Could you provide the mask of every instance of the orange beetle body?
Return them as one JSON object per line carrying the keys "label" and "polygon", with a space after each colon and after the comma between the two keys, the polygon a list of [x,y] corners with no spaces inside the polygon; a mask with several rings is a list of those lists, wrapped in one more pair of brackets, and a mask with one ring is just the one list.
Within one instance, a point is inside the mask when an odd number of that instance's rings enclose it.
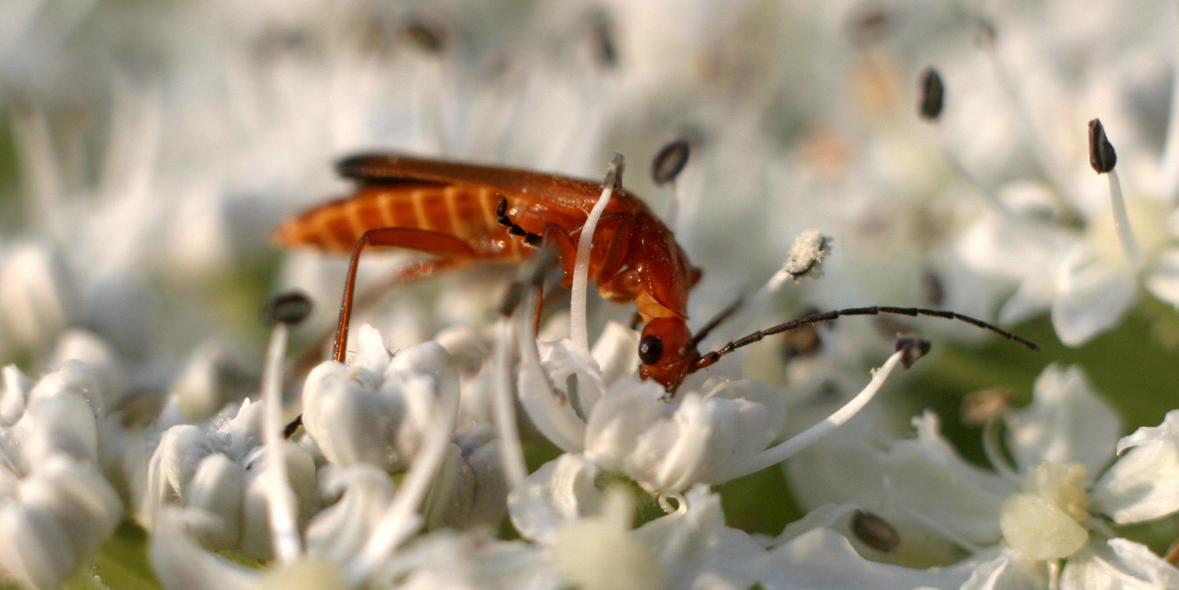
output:
{"label": "orange beetle body", "polygon": [[[566,286],[571,283],[578,239],[590,212],[603,191],[598,183],[542,173],[385,154],[364,154],[342,160],[337,167],[341,175],[359,182],[354,195],[313,208],[288,221],[276,232],[276,241],[285,246],[310,246],[332,252],[354,254],[342,312],[339,340],[345,339],[356,263],[363,245],[397,246],[435,255],[451,265],[467,261],[522,262],[534,252],[519,235],[513,235],[500,212],[516,227],[556,247]],[[640,349],[640,377],[657,381],[673,393],[700,354],[690,345],[691,335],[686,325],[688,292],[700,278],[700,271],[692,266],[670,230],[639,199],[620,188],[615,190],[593,234],[588,276],[596,282],[600,295],[616,302],[633,302],[645,324]],[[342,343],[337,342],[337,360],[343,360]]]}

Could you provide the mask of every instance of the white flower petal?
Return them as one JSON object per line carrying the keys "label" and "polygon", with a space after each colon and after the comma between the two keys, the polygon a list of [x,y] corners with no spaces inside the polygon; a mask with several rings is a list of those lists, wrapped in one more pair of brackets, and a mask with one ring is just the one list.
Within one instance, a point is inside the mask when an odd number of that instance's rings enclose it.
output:
{"label": "white flower petal", "polygon": [[[567,396],[552,391],[557,384],[550,382],[551,377],[548,372],[553,366],[547,363],[542,366],[539,356],[534,347],[535,343],[520,337],[521,361],[517,386],[521,405],[538,430],[550,441],[565,452],[582,452],[585,442],[585,422],[576,412]],[[591,367],[586,363],[578,375],[591,373]],[[579,394],[583,383],[593,383],[588,377],[584,382],[579,376]],[[578,396],[583,401],[584,396]]]}
{"label": "white flower petal", "polygon": [[345,563],[363,548],[380,517],[386,510],[394,495],[393,482],[389,475],[374,465],[362,463],[340,467],[329,466],[323,474],[323,485],[326,494],[338,497],[338,501],[324,509],[313,518],[306,531],[307,550],[309,554],[329,559],[338,563]]}
{"label": "white flower petal", "polygon": [[102,404],[94,404],[97,411],[114,407],[121,399],[125,390],[125,378],[122,363],[117,352],[103,339],[89,331],[72,329],[62,334],[55,347],[52,364],[56,366],[64,366],[66,362],[72,359],[80,361],[92,370],[99,382],[98,391],[103,395]]}
{"label": "white flower petal", "polygon": [[742,380],[737,382],[714,381],[709,393],[681,390],[673,401],[664,401],[657,384],[618,382],[594,408],[587,423],[586,447],[588,456],[605,469],[621,470],[649,491],[679,493],[698,483],[720,483],[733,476],[726,473],[742,473],[741,467],[777,437],[783,425],[784,401],[778,390],[756,381]]}
{"label": "white flower petal", "polygon": [[3,368],[3,388],[0,392],[0,426],[8,426],[19,420],[25,411],[33,385],[32,381],[15,365],[8,365]]}
{"label": "white flower petal", "polygon": [[618,384],[593,407],[587,419],[585,439],[586,456],[605,470],[621,471],[640,437],[648,427],[661,418],[673,412],[672,406],[659,400],[664,390],[655,383],[648,382],[637,385],[630,383]]}
{"label": "white flower petal", "polygon": [[1020,472],[1027,472],[1046,461],[1061,463],[1069,462],[1082,464],[1091,476],[1100,472],[1111,460],[1113,447],[1122,428],[1121,421],[1116,411],[1096,393],[1079,367],[1073,366],[1061,368],[1053,363],[1043,370],[1034,385],[1034,397],[1031,404],[1008,418],[1008,445]]}
{"label": "white flower petal", "polygon": [[[183,509],[169,506],[161,510],[157,518],[157,525],[151,536],[151,563],[156,574],[165,588],[193,590],[232,590],[251,589],[257,587],[259,575],[257,571],[238,564],[200,547],[189,534],[189,529],[203,520],[217,518],[195,509]],[[206,524],[200,528],[208,528]]]}
{"label": "white flower petal", "polygon": [[403,399],[396,395],[387,395],[355,381],[352,370],[338,363],[328,362],[315,367],[307,378],[303,394],[303,426],[330,463],[344,466],[365,462],[389,468],[399,464],[406,458],[397,456],[393,447],[395,434],[405,412]]}
{"label": "white flower petal", "polygon": [[[1041,590],[1048,587],[1048,571],[1043,562],[1037,562],[1025,559],[1009,551],[1005,552],[992,560],[985,561],[976,565],[969,579],[958,590]],[[983,556],[976,554],[976,559]]]}
{"label": "white flower petal", "polygon": [[523,542],[504,542],[492,539],[478,531],[460,534],[447,530],[441,530],[418,538],[392,559],[382,573],[384,579],[399,580],[397,588],[401,590],[417,590],[489,588],[508,588],[524,590],[554,590],[567,587],[568,583],[560,578],[550,561],[551,557],[548,551]]}
{"label": "white flower petal", "polygon": [[234,383],[227,378],[233,375],[234,357],[229,350],[216,341],[210,341],[199,345],[189,358],[186,366],[175,380],[172,386],[173,392],[179,399],[180,410],[189,421],[198,421],[210,418],[223,408],[226,404],[256,391],[257,383],[251,379],[252,392],[240,387],[233,388]]}
{"label": "white flower petal", "polygon": [[27,346],[48,344],[65,326],[75,304],[69,298],[73,291],[68,283],[63,263],[55,251],[44,245],[27,243],[18,245],[7,253],[7,259],[0,259],[0,332],[9,343]]}
{"label": "white flower petal", "polygon": [[199,462],[185,498],[185,505],[205,511],[211,518],[194,521],[191,525],[191,535],[205,547],[212,549],[226,549],[236,547],[239,542],[243,518],[243,498],[246,476],[244,468],[220,453],[214,453],[206,456]]}
{"label": "white flower petal", "polygon": [[1095,503],[1119,524],[1127,524],[1159,518],[1179,511],[1179,410],[1169,412],[1159,427],[1143,427],[1119,441],[1117,448],[1120,457],[1093,487],[1092,496]]}
{"label": "white flower petal", "polygon": [[[490,428],[472,428],[448,448],[448,455],[431,489],[424,512],[426,529],[431,530],[443,527],[449,527],[460,530],[482,525],[493,528],[499,525],[506,510],[507,484],[499,454],[498,441],[491,438]],[[473,434],[470,430],[482,431]]]}
{"label": "white flower petal", "polygon": [[1124,539],[1110,539],[1105,544],[1091,543],[1085,549],[1067,561],[1061,575],[1060,586],[1061,590],[1148,590],[1179,587],[1179,570],[1156,555],[1143,545]]}
{"label": "white flower petal", "polygon": [[732,587],[745,588],[754,583],[753,570],[757,562],[765,556],[764,549],[745,532],[725,526],[724,517],[720,504],[720,496],[712,493],[706,485],[696,485],[684,497],[686,508],[647,523],[634,532],[636,536],[654,550],[668,575],[668,587],[679,588],[695,587],[703,579],[722,580]]}
{"label": "white flower petal", "polygon": [[[594,358],[573,344],[571,340],[564,339],[548,343],[540,342],[540,351],[542,363],[554,386],[566,394],[570,399],[570,403],[575,404],[585,414],[590,414],[606,390],[606,383],[601,370]],[[576,376],[576,395],[572,397],[566,389],[569,378]]]}
{"label": "white flower petal", "polygon": [[0,525],[5,532],[0,542],[0,565],[7,576],[34,588],[52,588],[60,586],[76,567],[78,557],[70,550],[67,535],[50,516],[26,509],[19,504],[7,503],[0,509]]}
{"label": "white flower petal", "polygon": [[[239,550],[246,555],[260,559],[273,559],[274,545],[269,509],[272,495],[267,489],[272,483],[270,477],[265,475],[265,455],[261,455],[248,471],[248,478],[243,499],[243,517]],[[306,521],[314,494],[316,478],[314,461],[305,449],[286,440],[282,448],[286,463],[288,482],[296,504],[296,517],[301,524]]]}
{"label": "white flower petal", "polygon": [[881,450],[880,434],[856,422],[850,423],[786,463],[791,482],[806,482],[794,487],[804,505],[821,505],[831,501],[854,502],[883,517],[905,536],[904,528],[911,527],[928,537],[930,528],[960,544],[980,546],[992,544],[1000,540],[999,519],[1003,500],[1018,489],[1015,484],[965,461],[939,433],[937,417],[929,413],[914,421],[918,438],[893,441]]}
{"label": "white flower petal", "polygon": [[967,580],[974,564],[967,562],[950,567],[921,570],[869,561],[860,556],[845,537],[828,529],[819,528],[799,536],[791,541],[772,550],[763,559],[756,573],[758,583],[769,590],[792,590],[800,588],[857,589],[861,588],[911,590],[915,588],[956,588]]}
{"label": "white flower petal", "polygon": [[637,354],[639,339],[638,332],[611,320],[606,325],[601,335],[594,344],[591,354],[601,369],[602,379],[605,383],[611,383],[636,374],[639,362]]}
{"label": "white flower petal", "polygon": [[148,467],[148,488],[144,504],[137,515],[142,525],[151,530],[154,519],[159,510],[165,505],[173,503],[182,498],[183,491],[187,489],[196,472],[197,466],[204,457],[217,452],[217,445],[203,432],[196,426],[186,424],[174,426],[165,431],[159,444],[153,454]]}
{"label": "white flower petal", "polygon": [[565,454],[547,463],[526,478],[523,483],[511,492],[508,497],[509,512],[514,527],[525,538],[542,543],[551,543],[563,522],[600,514],[602,507],[602,492],[595,487],[594,480],[598,470],[594,464],[581,456]]}
{"label": "white flower petal", "polygon": [[97,462],[99,445],[97,424],[90,405],[80,396],[69,394],[60,394],[53,397],[34,399],[14,429],[22,444],[25,460],[31,464],[36,464],[55,454],[65,454],[81,461]]}
{"label": "white flower petal", "polygon": [[1057,271],[1056,279],[1057,295],[1052,305],[1051,314],[1053,325],[1062,342],[1070,346],[1079,346],[1095,335],[1109,329],[1121,319],[1137,297],[1138,290],[1137,279],[1133,268],[1128,265],[1116,265],[1091,255],[1086,248],[1078,247],[1072,251]]}
{"label": "white flower petal", "polygon": [[73,394],[79,396],[90,404],[92,415],[97,416],[104,415],[106,405],[104,394],[101,388],[102,379],[97,371],[88,365],[78,360],[69,359],[64,362],[59,369],[43,377],[32,390],[29,397],[31,404],[33,400],[65,394]]}
{"label": "white flower petal", "polygon": [[33,471],[19,481],[0,505],[0,528],[5,531],[0,537],[0,568],[25,583],[39,587],[57,587],[113,532],[122,514],[122,506],[115,492],[92,464],[78,462],[66,456],[59,455],[45,459],[34,467]]}
{"label": "white flower petal", "polygon": [[1146,281],[1145,285],[1148,291],[1161,300],[1169,303],[1174,306],[1179,307],[1179,250],[1169,249],[1162,254],[1155,268]]}
{"label": "white flower petal", "polygon": [[567,521],[558,528],[552,542],[553,559],[556,567],[566,579],[577,587],[589,590],[640,590],[664,587],[667,575],[654,553],[630,531],[630,521],[633,517],[634,500],[629,491],[622,488],[607,488],[602,515]]}

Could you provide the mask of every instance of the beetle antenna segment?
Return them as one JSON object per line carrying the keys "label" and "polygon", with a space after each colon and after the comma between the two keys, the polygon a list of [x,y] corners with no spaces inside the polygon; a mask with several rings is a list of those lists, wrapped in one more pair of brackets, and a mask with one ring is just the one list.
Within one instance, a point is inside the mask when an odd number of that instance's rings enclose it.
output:
{"label": "beetle antenna segment", "polygon": [[744,297],[738,296],[731,304],[720,312],[696,333],[685,347],[688,350],[695,350],[701,341],[707,337],[711,331],[733,315],[744,304]]}
{"label": "beetle antenna segment", "polygon": [[872,307],[852,308],[830,311],[811,315],[755,332],[729,343],[715,351],[702,355],[693,362],[688,373],[713,365],[722,357],[737,349],[759,341],[768,336],[797,329],[809,325],[831,321],[843,316],[890,314],[915,317],[921,315],[961,321],[991,332],[1018,343],[1034,351],[1039,351],[1040,347],[1033,342],[996,326],[978,319],[951,311],[920,308],[907,308],[884,306],[872,306]]}

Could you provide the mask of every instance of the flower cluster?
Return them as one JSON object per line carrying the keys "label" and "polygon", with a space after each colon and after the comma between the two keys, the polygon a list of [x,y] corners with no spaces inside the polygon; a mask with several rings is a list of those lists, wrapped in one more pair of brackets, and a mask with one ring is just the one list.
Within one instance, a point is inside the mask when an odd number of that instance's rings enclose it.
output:
{"label": "flower cluster", "polygon": [[[1179,68],[1176,7],[1062,0],[952,6],[931,2],[644,0],[214,3],[12,0],[0,11],[0,327],[0,583],[28,587],[271,588],[1115,588],[1179,588],[1179,429],[1173,347],[1179,344]],[[350,189],[331,175],[333,159],[375,149],[596,177],[614,152],[597,210],[570,240],[589,259],[549,273],[539,260],[506,271],[477,263],[418,282],[417,253],[365,251],[344,362],[325,360],[348,261],[315,251],[279,252],[267,238],[287,215]],[[594,298],[592,270],[616,252],[593,227],[618,185],[646,197],[703,278],[684,295],[695,339],[674,354],[697,354],[670,388],[640,377],[648,343],[629,316],[656,296],[616,305]],[[672,262],[634,252],[617,264],[630,270]]]}

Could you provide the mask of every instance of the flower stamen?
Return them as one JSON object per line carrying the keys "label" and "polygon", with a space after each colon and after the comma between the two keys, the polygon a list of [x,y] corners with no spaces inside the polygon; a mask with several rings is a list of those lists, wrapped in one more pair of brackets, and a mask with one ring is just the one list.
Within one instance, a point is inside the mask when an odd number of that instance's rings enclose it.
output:
{"label": "flower stamen", "polygon": [[624,165],[624,160],[621,154],[616,154],[609,166],[601,195],[589,215],[581,231],[578,245],[571,290],[570,340],[583,351],[589,352],[586,306],[588,286],[588,275],[592,241],[596,226],[612,196],[614,189],[621,186],[621,178]]}
{"label": "flower stamen", "polygon": [[270,299],[264,309],[265,319],[274,324],[267,350],[262,381],[263,415],[264,424],[263,439],[265,445],[266,473],[271,481],[267,487],[268,499],[268,510],[273,538],[275,554],[281,563],[291,563],[302,554],[301,542],[296,522],[296,501],[294,492],[289,484],[284,447],[286,443],[281,391],[283,368],[289,334],[289,325],[298,323],[307,317],[311,309],[310,301],[300,292],[280,294]]}
{"label": "flower stamen", "polygon": [[1117,159],[1116,152],[1106,136],[1103,126],[1098,118],[1089,121],[1090,163],[1098,174],[1106,174],[1109,181],[1110,200],[1115,226],[1119,241],[1128,258],[1136,269],[1141,268],[1144,262],[1144,258],[1131,226],[1120,184],[1115,168]]}

